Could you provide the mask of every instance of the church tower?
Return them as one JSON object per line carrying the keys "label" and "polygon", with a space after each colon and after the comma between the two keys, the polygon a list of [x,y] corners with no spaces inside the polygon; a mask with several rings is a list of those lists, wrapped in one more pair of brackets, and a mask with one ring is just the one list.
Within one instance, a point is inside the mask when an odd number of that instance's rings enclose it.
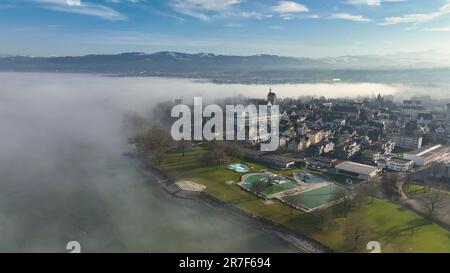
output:
{"label": "church tower", "polygon": [[277,97],[275,93],[273,92],[272,91],[271,87],[267,96],[267,103],[271,105],[276,105],[277,103]]}

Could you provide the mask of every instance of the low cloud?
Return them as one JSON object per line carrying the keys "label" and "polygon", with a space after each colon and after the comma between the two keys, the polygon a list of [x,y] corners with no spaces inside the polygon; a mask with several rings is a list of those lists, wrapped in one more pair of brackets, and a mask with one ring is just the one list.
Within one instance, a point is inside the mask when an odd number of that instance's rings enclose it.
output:
{"label": "low cloud", "polygon": [[416,13],[406,14],[399,16],[389,17],[385,18],[383,22],[378,24],[381,25],[390,25],[403,24],[407,24],[407,23],[415,25],[431,21],[448,14],[450,14],[450,1],[446,1],[446,2],[447,3],[440,7],[437,11],[429,13]]}
{"label": "low cloud", "polygon": [[331,15],[330,18],[331,19],[345,20],[357,22],[371,22],[374,21],[361,15],[355,15],[347,13],[337,13]]}
{"label": "low cloud", "polygon": [[30,0],[38,5],[42,8],[54,11],[78,14],[96,17],[106,20],[117,21],[127,20],[127,16],[111,8],[104,5],[87,2],[79,0]]}

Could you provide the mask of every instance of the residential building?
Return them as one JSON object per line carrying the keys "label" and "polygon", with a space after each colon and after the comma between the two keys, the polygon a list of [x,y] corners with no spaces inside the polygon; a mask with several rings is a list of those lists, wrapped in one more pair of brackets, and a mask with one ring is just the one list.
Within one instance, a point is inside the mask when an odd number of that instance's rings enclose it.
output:
{"label": "residential building", "polygon": [[414,161],[406,159],[396,157],[392,155],[388,155],[380,158],[377,163],[377,166],[382,169],[386,169],[399,172],[407,172],[412,170],[414,166]]}
{"label": "residential building", "polygon": [[341,159],[350,159],[356,156],[361,150],[361,145],[356,142],[352,141],[354,142],[349,142],[337,145],[335,148],[335,152],[337,157]]}
{"label": "residential building", "polygon": [[395,145],[401,148],[410,150],[419,149],[422,147],[423,137],[419,135],[414,135],[398,134],[394,134],[389,136],[389,139],[396,143],[395,144]]}

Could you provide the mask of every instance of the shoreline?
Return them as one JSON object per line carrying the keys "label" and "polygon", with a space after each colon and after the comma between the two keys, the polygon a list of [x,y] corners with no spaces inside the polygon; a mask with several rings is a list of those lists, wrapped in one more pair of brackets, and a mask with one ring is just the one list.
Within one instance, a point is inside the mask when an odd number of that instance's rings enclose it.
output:
{"label": "shoreline", "polygon": [[288,243],[300,253],[326,253],[333,252],[330,248],[308,237],[277,223],[275,223],[267,219],[253,215],[218,199],[205,192],[190,192],[180,189],[170,177],[170,176],[154,166],[148,163],[140,156],[132,156],[130,157],[136,160],[146,169],[151,170],[154,182],[161,186],[165,192],[176,198],[185,199],[195,201],[212,207],[231,220],[250,225],[259,229],[259,230],[284,241]]}

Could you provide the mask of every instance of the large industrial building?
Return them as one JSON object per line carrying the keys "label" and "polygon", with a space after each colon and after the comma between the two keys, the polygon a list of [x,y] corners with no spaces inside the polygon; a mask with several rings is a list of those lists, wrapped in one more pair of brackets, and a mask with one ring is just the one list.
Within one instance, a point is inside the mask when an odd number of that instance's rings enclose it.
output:
{"label": "large industrial building", "polygon": [[348,161],[344,161],[336,166],[335,169],[336,169],[336,173],[339,174],[353,178],[363,179],[364,180],[368,180],[377,175],[380,171],[380,169],[376,167],[357,163]]}
{"label": "large industrial building", "polygon": [[414,161],[415,164],[420,166],[424,166],[428,165],[449,153],[449,147],[445,146],[438,144],[440,145],[431,145],[425,146],[419,149],[412,152],[405,153],[403,157],[406,159]]}
{"label": "large industrial building", "polygon": [[444,156],[444,157],[432,163],[433,164],[431,168],[429,170],[430,175],[436,178],[445,179],[450,179],[450,156]]}

